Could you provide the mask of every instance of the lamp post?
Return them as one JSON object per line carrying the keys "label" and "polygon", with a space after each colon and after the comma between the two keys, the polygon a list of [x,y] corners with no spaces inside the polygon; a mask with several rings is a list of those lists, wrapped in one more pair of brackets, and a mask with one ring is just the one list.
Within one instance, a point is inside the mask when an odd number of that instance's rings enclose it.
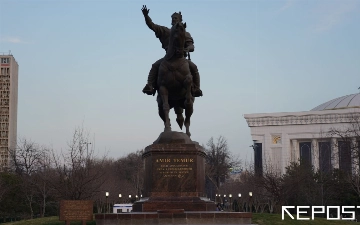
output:
{"label": "lamp post", "polygon": [[230,211],[232,211],[232,203],[231,198],[232,200],[232,194],[229,194],[230,204]]}
{"label": "lamp post", "polygon": [[109,192],[107,192],[105,193],[106,197],[106,205],[105,212],[108,213],[108,200]]}
{"label": "lamp post", "polygon": [[224,208],[226,209],[225,201],[226,199],[226,194],[224,194],[223,203]]}
{"label": "lamp post", "polygon": [[[240,213],[243,207],[243,205],[241,203],[241,193],[238,194],[239,208]],[[240,207],[241,205],[241,209]]]}
{"label": "lamp post", "polygon": [[88,145],[93,143],[89,142],[83,142],[83,144],[86,144],[87,148],[86,147],[87,153],[88,155]]}
{"label": "lamp post", "polygon": [[249,192],[249,200],[250,198],[249,203],[249,211],[252,212],[252,192]]}
{"label": "lamp post", "polygon": [[121,202],[122,194],[119,194],[119,202],[121,205]]}
{"label": "lamp post", "polygon": [[215,204],[217,204],[217,198],[218,194],[216,194],[215,197]]}
{"label": "lamp post", "polygon": [[138,199],[138,195],[136,195],[136,202]]}
{"label": "lamp post", "polygon": [[129,196],[129,203],[131,203],[131,193]]}

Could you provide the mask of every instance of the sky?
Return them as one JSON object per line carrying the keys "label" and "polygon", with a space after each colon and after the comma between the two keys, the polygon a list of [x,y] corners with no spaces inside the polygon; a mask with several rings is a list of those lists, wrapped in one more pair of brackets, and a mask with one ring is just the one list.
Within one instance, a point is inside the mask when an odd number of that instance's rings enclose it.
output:
{"label": "sky", "polygon": [[[83,126],[89,133],[92,148],[101,155],[106,154],[115,159],[144,148],[153,143],[164,129],[162,121],[158,115],[156,97],[142,94],[151,65],[165,54],[160,42],[146,25],[141,10],[143,4],[150,9],[149,15],[155,24],[170,27],[172,13],[181,11],[188,31],[194,39],[195,50],[190,57],[199,69],[203,96],[195,100],[190,130],[192,140],[204,145],[212,137],[217,138],[221,135],[227,139],[230,151],[245,161],[251,161],[253,154],[250,131],[243,114],[307,111],[331,99],[358,92],[360,85],[360,0],[193,0],[174,1],[86,0],[0,0],[0,52],[12,53],[19,65],[18,114],[18,138],[25,138],[60,151],[66,150],[76,128]],[[171,110],[172,131],[181,131],[175,122],[175,114]]]}

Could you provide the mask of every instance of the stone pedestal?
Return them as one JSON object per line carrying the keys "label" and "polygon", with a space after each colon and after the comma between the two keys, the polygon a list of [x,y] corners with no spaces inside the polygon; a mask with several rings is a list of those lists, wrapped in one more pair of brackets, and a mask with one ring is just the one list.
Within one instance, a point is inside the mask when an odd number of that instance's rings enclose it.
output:
{"label": "stone pedestal", "polygon": [[205,154],[203,149],[197,142],[193,142],[186,134],[179,132],[163,132],[153,144],[145,148],[143,156],[145,167],[145,174],[143,198],[133,204],[133,213],[107,214],[96,214],[95,217],[97,225],[142,224],[188,224],[186,225],[195,224],[251,224],[252,213],[239,212],[218,212],[214,202],[207,200],[205,193]]}
{"label": "stone pedestal", "polygon": [[163,132],[153,144],[145,148],[143,156],[145,167],[144,191],[143,193],[144,199],[133,204],[133,212],[154,212],[165,209],[182,209],[186,211],[215,211],[215,203],[207,200],[205,193],[205,154],[202,147],[196,142],[193,142],[186,134],[179,132]]}

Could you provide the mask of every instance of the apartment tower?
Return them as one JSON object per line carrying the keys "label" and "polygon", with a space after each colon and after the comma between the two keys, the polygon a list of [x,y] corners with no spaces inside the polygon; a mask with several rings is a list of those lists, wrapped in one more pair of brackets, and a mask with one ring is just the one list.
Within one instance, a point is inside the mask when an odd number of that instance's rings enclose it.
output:
{"label": "apartment tower", "polygon": [[9,165],[9,159],[8,149],[16,149],[17,131],[17,117],[18,95],[18,64],[13,56],[9,53],[10,54],[1,53],[0,56],[0,171],[4,171]]}

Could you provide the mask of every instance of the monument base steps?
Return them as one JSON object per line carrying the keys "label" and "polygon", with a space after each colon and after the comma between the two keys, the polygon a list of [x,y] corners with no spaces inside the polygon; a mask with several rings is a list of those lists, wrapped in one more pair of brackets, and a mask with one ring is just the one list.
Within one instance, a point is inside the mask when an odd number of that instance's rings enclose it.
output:
{"label": "monument base steps", "polygon": [[174,224],[181,225],[204,224],[246,224],[250,225],[251,223],[252,214],[244,212],[214,212],[204,211],[192,212],[184,211],[181,209],[176,209],[172,210],[160,210],[157,212],[136,212],[130,213],[108,214],[95,214],[96,225],[120,225],[124,224],[129,225],[166,225]]}

